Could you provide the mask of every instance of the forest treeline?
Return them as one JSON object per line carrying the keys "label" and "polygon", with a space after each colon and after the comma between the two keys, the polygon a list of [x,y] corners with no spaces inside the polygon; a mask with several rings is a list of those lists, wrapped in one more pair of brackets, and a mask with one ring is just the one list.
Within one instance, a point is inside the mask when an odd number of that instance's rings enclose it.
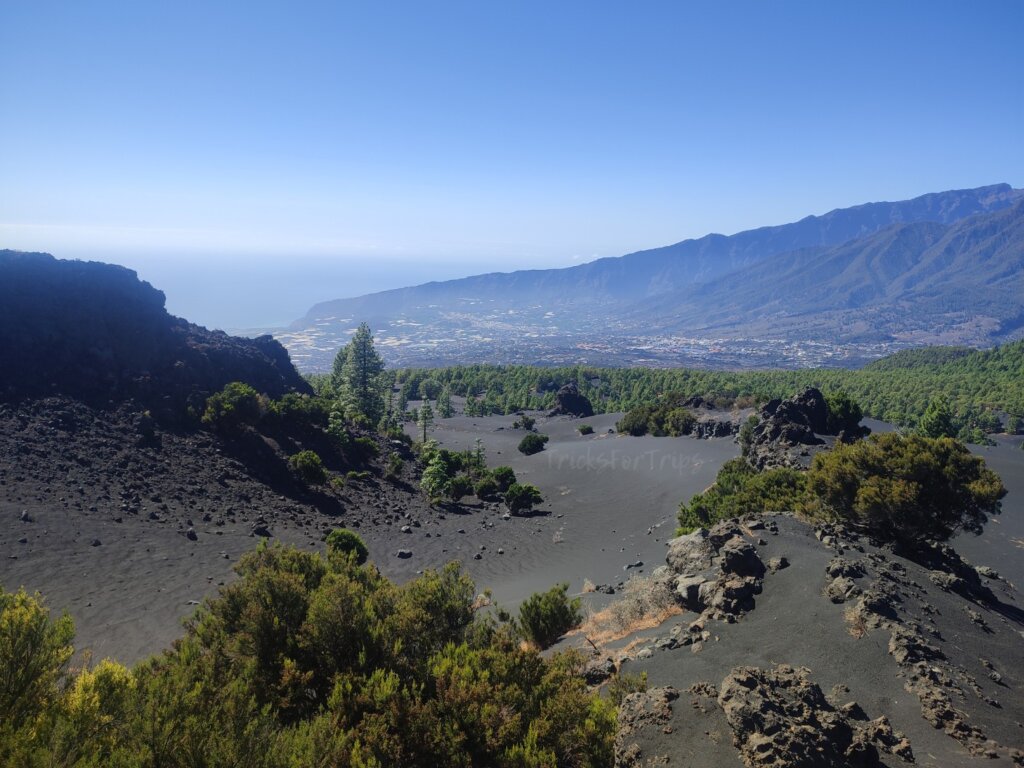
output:
{"label": "forest treeline", "polygon": [[468,415],[507,414],[526,409],[547,409],[553,407],[558,388],[573,380],[599,413],[626,411],[653,403],[666,393],[709,398],[726,408],[737,402],[763,402],[811,387],[827,392],[843,392],[859,404],[865,415],[903,426],[916,426],[931,403],[940,399],[966,429],[986,433],[1024,429],[1024,340],[983,351],[952,347],[936,347],[899,352],[856,370],[836,369],[770,370],[733,372],[693,369],[676,369],[470,365],[428,369],[405,369],[394,372],[400,413],[408,401],[457,395],[466,398],[465,410]]}

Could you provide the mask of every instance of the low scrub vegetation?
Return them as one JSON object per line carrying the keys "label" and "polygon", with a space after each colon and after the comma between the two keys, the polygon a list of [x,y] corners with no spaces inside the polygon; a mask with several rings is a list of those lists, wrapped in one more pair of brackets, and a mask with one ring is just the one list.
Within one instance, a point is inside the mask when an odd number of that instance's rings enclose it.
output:
{"label": "low scrub vegetation", "polygon": [[970,453],[962,443],[949,437],[932,438],[888,432],[854,444],[837,446],[834,450],[816,456],[807,477],[809,496],[805,509],[811,517],[839,521],[861,528],[876,538],[911,545],[923,539],[947,540],[960,529],[979,533],[989,514],[997,513],[1006,490],[997,474],[986,467],[983,459]]}
{"label": "low scrub vegetation", "polygon": [[720,470],[713,485],[704,492],[693,496],[689,502],[681,504],[678,517],[680,533],[688,533],[698,528],[709,527],[720,520],[741,516],[750,512],[789,511],[802,510],[806,502],[806,477],[804,472],[788,468],[774,469],[758,472],[744,458],[736,458],[725,463]]}
{"label": "low scrub vegetation", "polygon": [[[279,546],[263,546],[238,561],[239,579],[202,607],[189,623],[184,637],[165,653],[130,669],[108,660],[73,673],[68,667],[73,631],[69,618],[52,619],[38,597],[0,592],[0,764],[14,766],[236,766],[240,768],[293,768],[297,766],[487,766],[508,767],[572,765],[582,768],[611,765],[616,716],[614,702],[589,693],[582,678],[583,657],[571,652],[546,658],[523,644],[513,626],[474,612],[474,585],[454,564],[398,587],[353,557],[324,557]],[[577,620],[577,612],[560,589],[534,599],[522,623],[547,642]]]}
{"label": "low scrub vegetation", "polygon": [[538,488],[531,484],[524,484],[514,483],[505,491],[504,500],[511,514],[519,514],[528,512],[544,501]]}
{"label": "low scrub vegetation", "polygon": [[581,604],[580,598],[567,598],[568,584],[558,584],[546,592],[534,594],[521,604],[519,614],[519,628],[523,635],[540,649],[548,648],[569,631],[579,626],[582,619]]}
{"label": "low scrub vegetation", "polygon": [[532,455],[542,451],[550,438],[546,435],[535,433],[529,433],[523,437],[518,446],[518,450],[525,455]]}
{"label": "low scrub vegetation", "polygon": [[225,431],[239,428],[243,425],[255,425],[263,415],[267,402],[253,387],[241,382],[231,382],[225,386],[221,392],[216,393],[208,398],[201,419],[205,425]]}
{"label": "low scrub vegetation", "polygon": [[656,405],[641,405],[629,411],[616,425],[617,431],[636,436],[640,436],[648,434],[656,436],[679,436],[690,433],[696,421],[695,417],[682,403],[688,398],[682,393],[669,393],[660,398]]}
{"label": "low scrub vegetation", "polygon": [[334,529],[327,535],[326,542],[329,553],[347,557],[352,556],[358,565],[362,565],[367,561],[369,553],[365,544],[359,535],[347,529]]}
{"label": "low scrub vegetation", "polygon": [[944,541],[962,529],[979,533],[988,516],[997,513],[1006,490],[997,474],[986,467],[983,459],[970,453],[963,443],[950,437],[931,438],[913,434],[885,433],[850,444],[839,444],[815,457],[809,471],[781,468],[757,472],[742,457],[725,463],[711,488],[681,505],[679,516],[680,534],[711,525],[719,520],[765,511],[794,511],[814,520],[837,521],[860,529],[875,539],[912,545],[926,539]]}
{"label": "low scrub vegetation", "polygon": [[306,483],[310,485],[321,485],[327,482],[327,474],[320,456],[312,450],[303,450],[289,458],[289,465],[296,474]]}

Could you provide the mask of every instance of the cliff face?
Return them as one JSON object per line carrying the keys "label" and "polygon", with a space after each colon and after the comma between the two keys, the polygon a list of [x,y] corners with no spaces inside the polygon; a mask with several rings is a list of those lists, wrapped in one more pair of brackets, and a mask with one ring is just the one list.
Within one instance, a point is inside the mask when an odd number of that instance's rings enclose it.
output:
{"label": "cliff face", "polygon": [[244,381],[273,398],[292,391],[305,392],[310,389],[293,367],[285,349],[269,335],[249,340],[211,331],[168,314],[163,293],[137,277],[135,271],[104,263],[58,260],[48,254],[0,251],[0,400],[61,394],[96,403],[135,399],[166,419],[179,420],[189,405],[196,405],[231,381]]}

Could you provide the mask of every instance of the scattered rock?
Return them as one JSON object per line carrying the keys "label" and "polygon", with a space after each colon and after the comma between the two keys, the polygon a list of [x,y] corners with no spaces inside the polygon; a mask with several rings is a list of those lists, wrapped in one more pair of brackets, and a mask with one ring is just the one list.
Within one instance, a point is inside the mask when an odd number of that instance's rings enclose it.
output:
{"label": "scattered rock", "polygon": [[412,551],[407,549],[399,549],[395,555],[400,559],[407,559],[412,557]]}
{"label": "scattered rock", "polygon": [[650,729],[662,732],[669,727],[673,716],[672,704],[679,696],[679,691],[672,686],[655,688],[627,695],[619,706],[618,725],[615,741],[615,765],[619,768],[637,768],[641,767],[642,751],[636,740],[643,732]]}
{"label": "scattered rock", "polygon": [[850,578],[845,576],[837,576],[825,587],[824,594],[834,603],[842,603],[850,599],[859,595],[862,591],[860,587]]}

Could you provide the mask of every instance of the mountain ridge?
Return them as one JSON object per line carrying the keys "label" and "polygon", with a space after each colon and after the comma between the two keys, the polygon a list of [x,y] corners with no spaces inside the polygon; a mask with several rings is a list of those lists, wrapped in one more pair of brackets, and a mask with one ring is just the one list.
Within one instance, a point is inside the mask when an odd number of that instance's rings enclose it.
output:
{"label": "mountain ridge", "polygon": [[367,320],[377,332],[390,363],[402,365],[437,365],[444,361],[554,364],[755,366],[856,365],[908,346],[935,343],[981,346],[1012,339],[1024,329],[1024,305],[1015,296],[1024,293],[1024,190],[1000,183],[974,189],[932,193],[906,201],[871,203],[729,235],[712,234],[671,245],[558,269],[495,272],[320,303],[278,336],[302,368],[322,371],[358,322]]}
{"label": "mountain ridge", "polygon": [[[837,245],[900,221],[936,221],[947,224],[976,213],[1001,209],[1024,197],[1024,191],[1004,183],[973,189],[931,193],[906,201],[867,203],[844,209],[834,209],[824,214],[807,216],[795,222],[746,230],[730,235],[714,233],[665,246],[637,251],[614,257],[606,257],[584,264],[561,268],[490,272],[446,281],[437,281],[350,298],[325,301],[314,305],[304,317],[291,325],[319,318],[343,305],[385,298],[400,301],[415,290],[433,294],[445,286],[479,288],[483,282],[497,280],[513,284],[539,277],[547,279],[531,287],[542,290],[547,284],[555,291],[565,290],[563,277],[570,277],[589,290],[616,286],[606,297],[619,298],[636,293],[636,284],[669,278],[663,271],[647,274],[642,280],[623,272],[621,266],[633,270],[644,262],[659,263],[664,256],[674,260],[683,257],[714,259],[728,254],[731,269],[718,269],[719,275],[749,265],[771,255],[814,245]],[[686,263],[687,268],[683,276],[685,284],[701,283],[716,268],[707,264],[696,270]],[[615,272],[600,276],[600,271],[612,268]],[[753,248],[761,249],[757,255],[750,254]],[[668,292],[663,287],[652,292]],[[681,277],[673,271],[672,277]]]}

